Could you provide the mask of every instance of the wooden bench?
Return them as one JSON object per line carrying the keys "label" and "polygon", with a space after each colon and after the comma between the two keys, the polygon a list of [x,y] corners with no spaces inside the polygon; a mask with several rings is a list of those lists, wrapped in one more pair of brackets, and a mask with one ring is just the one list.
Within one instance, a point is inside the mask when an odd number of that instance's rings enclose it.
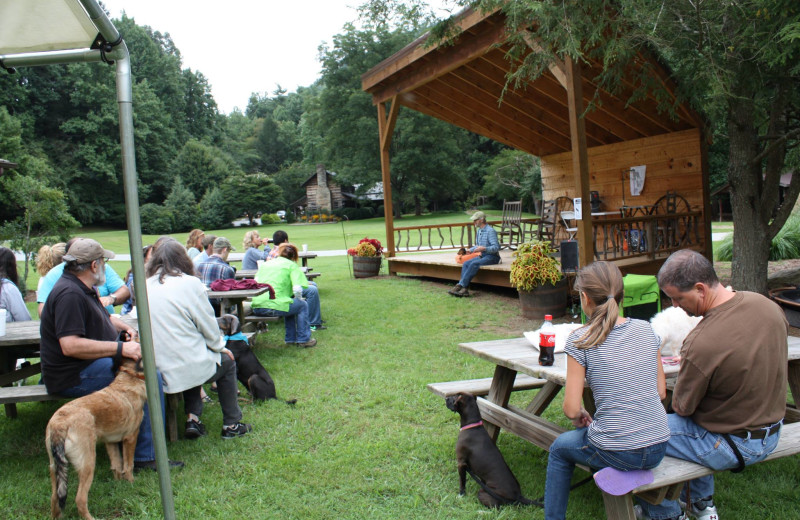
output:
{"label": "wooden bench", "polygon": [[321,275],[321,273],[315,272],[314,273],[308,272],[307,274],[306,272],[306,277],[308,280],[312,280],[316,278]]}
{"label": "wooden bench", "polygon": [[[245,325],[252,325],[255,329],[256,332],[261,333],[266,332],[268,329],[267,323],[272,322],[277,322],[280,318],[276,316],[263,316],[249,315],[245,317],[245,322],[242,327],[244,332]],[[244,334],[253,334],[251,333],[248,326],[248,331]]]}
{"label": "wooden bench", "polygon": [[[470,393],[476,396],[483,396],[488,395],[491,386],[492,378],[477,379],[434,383],[427,384],[427,387],[431,392],[442,397],[446,397],[460,393]],[[515,378],[513,390],[517,391],[541,388],[546,382],[546,380],[518,373]]]}
{"label": "wooden bench", "polygon": [[[664,499],[677,500],[685,483],[696,478],[717,473],[713,469],[691,462],[667,456],[663,460],[660,465],[653,469],[654,479],[652,483],[638,487],[627,495],[615,496],[603,493],[606,512],[608,518],[635,520],[633,494],[651,503],[659,505]],[[764,460],[768,461],[800,453],[800,423],[790,423],[783,426],[777,448]],[[746,468],[742,475],[748,474]]]}
{"label": "wooden bench", "polygon": [[[67,399],[67,398],[60,396],[48,394],[44,384],[35,385],[13,386],[0,388],[0,404],[9,405],[14,405],[21,402],[30,402],[45,401]],[[6,406],[6,415],[10,418],[17,418],[17,413],[16,406]]]}
{"label": "wooden bench", "polygon": [[[182,393],[166,394],[165,392],[165,414],[166,422],[165,426],[168,440],[172,442],[178,440],[178,427],[179,423],[178,418],[179,410],[182,417],[184,415],[180,405],[183,400]],[[248,333],[244,333],[250,343],[255,335],[255,333],[250,332]]]}

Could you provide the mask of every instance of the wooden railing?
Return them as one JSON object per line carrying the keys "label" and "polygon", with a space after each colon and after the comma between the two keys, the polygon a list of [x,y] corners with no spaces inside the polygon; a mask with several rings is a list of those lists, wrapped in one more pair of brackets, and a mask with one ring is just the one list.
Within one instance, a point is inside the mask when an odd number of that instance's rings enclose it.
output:
{"label": "wooden railing", "polygon": [[[693,211],[682,213],[609,218],[592,220],[592,226],[595,260],[610,260],[637,257],[646,257],[651,258],[687,247],[702,245],[699,233],[699,218],[702,212]],[[402,227],[396,228],[395,252],[436,251],[457,249],[462,247],[469,248],[474,244],[475,228],[471,222],[461,223]],[[522,235],[518,242],[530,241],[538,236],[538,219],[523,219],[521,223]],[[489,221],[490,226],[499,227],[502,221]]]}
{"label": "wooden railing", "polygon": [[[474,226],[471,222],[461,223],[400,227],[393,228],[396,234],[395,245],[395,252],[422,251],[433,251],[465,248],[469,248],[474,244],[475,232]],[[538,219],[522,219],[520,223],[521,236],[513,238],[515,244],[500,244],[514,246],[519,243],[535,238],[537,234]],[[501,219],[496,221],[486,221],[490,225],[498,229],[502,223]]]}
{"label": "wooden railing", "polygon": [[701,212],[693,212],[601,219],[593,220],[593,231],[595,258],[601,260],[609,260],[642,256],[653,258],[657,255],[700,244],[699,227],[698,223]]}

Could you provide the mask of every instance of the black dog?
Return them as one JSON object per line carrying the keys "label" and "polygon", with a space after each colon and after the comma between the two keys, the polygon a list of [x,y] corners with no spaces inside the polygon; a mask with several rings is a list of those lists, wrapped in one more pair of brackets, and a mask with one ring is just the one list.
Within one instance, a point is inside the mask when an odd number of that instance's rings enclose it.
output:
{"label": "black dog", "polygon": [[466,473],[470,474],[482,488],[478,493],[479,500],[487,507],[496,507],[513,504],[537,505],[522,495],[519,483],[508,466],[499,450],[483,427],[480,413],[476,399],[472,394],[460,393],[446,398],[447,407],[460,415],[461,428],[456,445],[456,451],[461,495],[465,495]]}
{"label": "black dog", "polygon": [[[237,367],[237,379],[247,388],[254,400],[263,401],[270,399],[277,399],[275,385],[271,377],[255,355],[247,341],[235,339],[229,339],[225,347],[233,353]],[[241,332],[239,321],[237,317],[228,313],[216,319],[221,331],[228,336],[232,336]],[[296,404],[296,399],[285,401],[289,404]]]}

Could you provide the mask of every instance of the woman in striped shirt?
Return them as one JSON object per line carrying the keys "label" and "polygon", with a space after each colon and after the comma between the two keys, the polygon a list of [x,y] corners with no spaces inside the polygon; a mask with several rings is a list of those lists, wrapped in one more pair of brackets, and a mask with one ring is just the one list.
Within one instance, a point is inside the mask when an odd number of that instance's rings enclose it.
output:
{"label": "woman in striped shirt", "polygon": [[[669,433],[666,413],[661,401],[666,395],[666,383],[659,352],[660,342],[648,322],[618,316],[624,288],[621,273],[614,263],[596,262],[583,268],[577,276],[576,286],[580,293],[582,309],[589,318],[587,325],[571,333],[566,342],[567,372],[563,411],[577,429],[561,434],[550,447],[545,494],[545,519],[565,519],[571,479],[576,463],[599,469],[610,466],[620,470],[648,469],[657,466],[664,456]],[[596,412],[593,418],[581,405],[585,380],[594,394]]]}

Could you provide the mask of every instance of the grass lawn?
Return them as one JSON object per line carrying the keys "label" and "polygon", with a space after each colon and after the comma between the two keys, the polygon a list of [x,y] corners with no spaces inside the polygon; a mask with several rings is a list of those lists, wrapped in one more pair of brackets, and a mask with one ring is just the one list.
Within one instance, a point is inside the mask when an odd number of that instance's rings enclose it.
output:
{"label": "grass lawn", "polygon": [[[282,322],[257,338],[256,353],[275,380],[279,396],[299,399],[293,408],[277,401],[258,405],[242,401],[244,420],[255,426],[252,435],[224,442],[220,437],[221,415],[218,403],[207,405],[203,417],[210,434],[198,440],[168,443],[169,457],[187,462],[185,468],[171,472],[177,518],[204,519],[259,518],[305,519],[543,519],[543,510],[531,507],[510,507],[497,511],[485,509],[476,498],[477,484],[469,481],[467,497],[459,497],[454,448],[458,430],[458,416],[445,408],[443,400],[425,389],[429,382],[492,376],[492,365],[457,350],[459,342],[515,337],[541,323],[522,320],[514,291],[478,289],[471,299],[454,299],[445,293],[446,284],[406,277],[352,279],[347,257],[318,257],[309,264],[323,274],[318,280],[323,312],[330,329],[313,333],[320,345],[304,350],[284,347]],[[45,425],[60,403],[19,403],[19,419],[0,418],[0,475],[0,518],[49,519],[50,486],[44,442]],[[715,501],[725,519],[792,518],[796,512],[800,465],[795,457],[756,465],[740,475],[720,474]],[[147,519],[161,517],[158,477],[154,474],[138,474],[134,483],[113,481],[105,450],[99,446],[97,469],[90,497],[90,510],[99,518]],[[497,443],[528,497],[537,498],[543,495],[547,457],[544,451],[504,432]],[[292,240],[319,249],[343,249],[340,225],[286,226]],[[601,495],[591,483],[572,492],[568,519],[587,520],[605,517]],[[382,220],[345,223],[348,247],[364,236],[383,238]],[[112,250],[126,252],[124,232],[86,232]],[[66,518],[77,518],[74,499],[78,479],[71,473]],[[560,397],[548,410],[545,417],[568,427],[560,411]],[[523,407],[535,390],[514,394],[513,403]],[[236,245],[245,229],[225,230]],[[123,274],[128,265],[115,261],[114,267]],[[586,475],[578,470],[575,481]],[[459,213],[453,221],[465,220]]]}

